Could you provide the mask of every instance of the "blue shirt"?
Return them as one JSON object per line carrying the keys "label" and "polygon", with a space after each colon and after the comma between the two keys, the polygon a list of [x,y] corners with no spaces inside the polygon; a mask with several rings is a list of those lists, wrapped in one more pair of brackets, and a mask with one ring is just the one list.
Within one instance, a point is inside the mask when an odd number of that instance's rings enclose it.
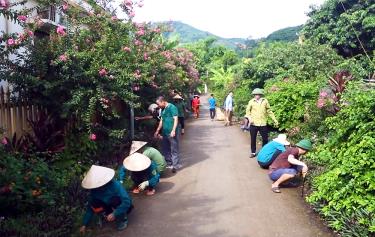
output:
{"label": "blue shirt", "polygon": [[209,104],[209,108],[211,109],[215,109],[216,107],[216,102],[215,98],[212,98],[212,97],[208,100]]}
{"label": "blue shirt", "polygon": [[276,151],[277,150],[281,150],[279,151],[283,152],[286,150],[284,145],[279,143],[275,141],[270,141],[272,142],[267,143],[260,151],[257,156],[257,159],[259,162],[266,163],[270,161],[273,155]]}
{"label": "blue shirt", "polygon": [[97,199],[102,201],[107,204],[109,204],[112,197],[120,197],[121,203],[114,211],[114,215],[118,218],[123,215],[126,215],[127,212],[132,205],[132,201],[130,197],[126,191],[120,183],[116,180],[112,180],[107,184],[101,187],[94,189],[90,190],[90,194],[86,211],[83,221],[83,225],[87,226],[92,218],[94,214],[92,208],[92,204],[93,200]]}

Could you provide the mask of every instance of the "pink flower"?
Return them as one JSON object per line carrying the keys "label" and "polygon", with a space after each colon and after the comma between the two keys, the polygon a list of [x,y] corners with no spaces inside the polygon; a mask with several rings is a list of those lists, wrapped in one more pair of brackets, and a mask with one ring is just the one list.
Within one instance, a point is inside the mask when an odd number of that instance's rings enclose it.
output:
{"label": "pink flower", "polygon": [[325,100],[323,99],[318,99],[317,103],[317,107],[321,109],[322,108],[325,106]]}
{"label": "pink flower", "polygon": [[8,144],[8,140],[4,137],[1,141],[1,142],[3,145],[7,145]]}
{"label": "pink flower", "polygon": [[159,28],[155,28],[153,31],[156,33],[160,33],[161,31],[161,29]]}
{"label": "pink flower", "polygon": [[328,96],[328,93],[325,91],[321,91],[320,93],[320,97],[324,98]]}
{"label": "pink flower", "polygon": [[118,20],[117,16],[113,16],[110,18],[114,21]]}
{"label": "pink flower", "polygon": [[150,60],[150,58],[147,53],[144,53],[144,59],[145,61]]}
{"label": "pink flower", "polygon": [[7,40],[7,44],[8,46],[12,46],[15,45],[16,42],[15,41],[13,38],[11,38]]}
{"label": "pink flower", "polygon": [[21,15],[17,17],[18,20],[22,22],[26,22],[27,18],[25,15]]}
{"label": "pink flower", "polygon": [[139,91],[140,89],[141,88],[137,85],[133,86],[132,90],[133,88],[133,91]]}
{"label": "pink flower", "polygon": [[137,36],[141,36],[145,35],[145,31],[142,29],[141,29],[137,31],[136,34]]}
{"label": "pink flower", "polygon": [[99,70],[99,75],[103,77],[107,75],[107,72],[105,68],[101,68],[103,69]]}
{"label": "pink flower", "polygon": [[57,34],[59,34],[61,36],[65,36],[66,35],[65,28],[62,26],[58,26],[56,30]]}
{"label": "pink flower", "polygon": [[131,48],[125,46],[124,48],[123,46],[123,51],[127,52],[131,52]]}
{"label": "pink flower", "polygon": [[61,55],[60,54],[59,59],[60,61],[65,62],[68,60],[68,57],[65,53]]}
{"label": "pink flower", "polygon": [[132,0],[124,0],[124,5],[130,7],[134,4],[133,3]]}
{"label": "pink flower", "polygon": [[64,3],[62,7],[63,10],[66,11],[68,10],[69,6],[67,3]]}
{"label": "pink flower", "polygon": [[5,9],[9,7],[9,1],[7,0],[0,0],[0,8],[4,8]]}
{"label": "pink flower", "polygon": [[27,35],[28,33],[29,37],[33,37],[34,35],[33,31],[29,30],[27,30]]}
{"label": "pink flower", "polygon": [[89,138],[91,141],[95,141],[97,138],[96,134],[91,134],[90,133]]}
{"label": "pink flower", "polygon": [[139,40],[135,40],[134,43],[136,46],[141,46],[143,43]]}
{"label": "pink flower", "polygon": [[139,4],[138,2],[138,7],[142,8],[144,5],[143,1],[142,3],[141,1]]}
{"label": "pink flower", "polygon": [[129,16],[130,18],[134,18],[135,17],[135,13],[136,12],[133,11],[129,12]]}

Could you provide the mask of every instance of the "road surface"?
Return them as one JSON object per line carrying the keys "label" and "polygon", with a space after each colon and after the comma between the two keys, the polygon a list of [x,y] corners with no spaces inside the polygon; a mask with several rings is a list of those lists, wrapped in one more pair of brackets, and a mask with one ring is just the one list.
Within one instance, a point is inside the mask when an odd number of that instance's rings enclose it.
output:
{"label": "road surface", "polygon": [[[248,158],[249,140],[249,134],[243,132],[236,126],[224,127],[222,122],[211,122],[207,112],[200,119],[189,122],[187,126],[186,133],[181,142],[181,153],[183,169],[176,174],[168,173],[166,178],[162,178],[157,188],[157,195],[150,197],[143,195],[134,196],[135,210],[129,215],[129,227],[124,232],[102,232],[101,236],[136,237],[323,237],[334,236],[323,225],[306,205],[300,196],[300,189],[282,189],[282,194],[274,194],[270,189],[271,183],[267,175],[267,171],[260,169],[255,160]],[[207,111],[206,105],[200,110]]]}

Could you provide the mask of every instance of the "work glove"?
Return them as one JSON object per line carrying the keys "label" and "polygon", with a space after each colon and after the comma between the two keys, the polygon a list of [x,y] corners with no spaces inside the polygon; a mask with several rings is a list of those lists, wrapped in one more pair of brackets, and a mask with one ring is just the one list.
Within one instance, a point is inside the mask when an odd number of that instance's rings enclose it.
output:
{"label": "work glove", "polygon": [[141,183],[138,187],[139,190],[141,191],[145,190],[145,188],[149,186],[149,181],[145,181]]}

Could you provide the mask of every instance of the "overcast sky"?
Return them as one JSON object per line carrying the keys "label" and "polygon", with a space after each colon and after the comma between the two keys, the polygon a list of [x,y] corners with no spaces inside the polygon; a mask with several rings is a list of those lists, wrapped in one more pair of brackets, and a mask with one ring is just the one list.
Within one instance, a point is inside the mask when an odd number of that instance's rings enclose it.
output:
{"label": "overcast sky", "polygon": [[305,23],[307,19],[306,13],[309,11],[309,5],[321,5],[325,0],[144,0],[144,7],[136,10],[135,22],[145,22],[167,21],[171,20],[184,22],[204,31],[208,31],[222,37],[239,37],[246,38],[250,36],[254,38],[258,38],[266,36],[276,30],[286,27],[299,25]]}

